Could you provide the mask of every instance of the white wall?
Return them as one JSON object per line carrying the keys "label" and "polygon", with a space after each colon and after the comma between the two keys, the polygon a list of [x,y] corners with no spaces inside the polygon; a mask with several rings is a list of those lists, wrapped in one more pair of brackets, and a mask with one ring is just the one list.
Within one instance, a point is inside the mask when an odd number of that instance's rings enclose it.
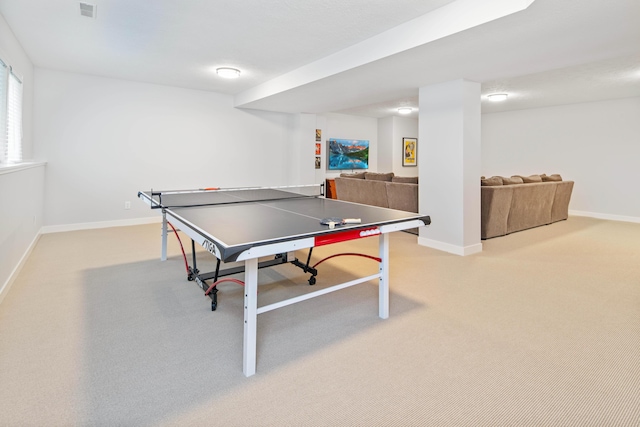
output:
{"label": "white wall", "polygon": [[320,184],[322,180],[317,180],[317,171],[315,168],[315,141],[316,115],[312,114],[301,113],[292,115],[292,124],[291,139],[288,145],[290,155],[289,160],[289,181],[291,185]]}
{"label": "white wall", "polygon": [[[382,172],[393,172],[397,176],[411,177],[418,176],[419,170],[419,165],[414,167],[404,167],[402,163],[404,155],[403,138],[418,138],[419,123],[418,119],[394,116],[378,119],[378,169]],[[418,144],[418,151],[420,148],[420,141]]]}
{"label": "white wall", "polygon": [[[392,160],[393,164],[391,171],[398,176],[418,176],[420,164],[414,167],[403,167],[402,163],[404,155],[403,142],[403,138],[418,138],[419,124],[418,119],[393,116],[393,137],[391,143]],[[420,151],[422,146],[420,140],[418,140],[417,150]]]}
{"label": "white wall", "polygon": [[[139,190],[245,186],[250,185],[286,185],[294,174],[289,171],[299,163],[291,161],[292,115],[234,109],[231,96],[220,94],[40,69],[36,69],[35,77],[36,85],[36,153],[48,161],[45,194],[45,225],[52,226],[122,220],[154,216],[136,196]],[[131,210],[124,210],[124,201],[131,201]]]}
{"label": "white wall", "polygon": [[[4,168],[0,170],[0,301],[3,299],[23,260],[30,250],[42,225],[43,213],[44,165],[33,168],[17,170]],[[26,159],[33,157],[33,65],[1,14],[0,17],[0,55],[13,66],[23,80],[23,154]]]}
{"label": "white wall", "polygon": [[393,163],[394,165],[394,149],[393,145],[394,137],[394,119],[393,115],[388,117],[378,119],[378,163],[380,171],[394,172]]}
{"label": "white wall", "polygon": [[[370,170],[376,171],[377,139],[377,119],[337,114],[318,116],[307,114],[298,115],[235,109],[230,95],[118,80],[37,68],[35,73],[36,89],[36,153],[48,161],[45,194],[45,224],[52,232],[73,225],[126,221],[155,216],[136,196],[139,190],[268,185],[290,185],[322,182],[326,173],[326,139],[330,137],[368,139],[371,147]],[[315,127],[324,125],[322,145],[323,170],[315,171]],[[125,201],[131,201],[131,210],[124,210]]]}
{"label": "white wall", "polygon": [[34,158],[33,151],[33,101],[34,87],[33,83],[34,67],[21,45],[4,19],[0,14],[0,56],[12,66],[17,75],[21,77],[23,82],[23,158],[30,159]]}
{"label": "white wall", "polygon": [[45,166],[42,164],[37,166],[4,173],[0,170],[0,302],[4,297],[12,282],[36,241],[42,226],[43,200]]}
{"label": "white wall", "polygon": [[[316,120],[314,132],[313,150],[314,156],[314,169],[315,167],[315,144],[320,142],[321,146],[321,153],[319,156],[321,159],[321,165],[320,169],[315,169],[315,182],[320,183],[324,182],[326,177],[327,158],[326,147],[326,131],[327,121],[325,116],[320,115],[316,115]],[[319,129],[321,132],[321,141],[316,141],[315,133],[315,129]]]}
{"label": "white wall", "polygon": [[570,211],[613,219],[632,220],[640,221],[640,198],[638,188],[640,181],[640,98],[629,98],[482,115],[482,176],[501,176],[560,173],[564,179],[575,181],[570,207]]}

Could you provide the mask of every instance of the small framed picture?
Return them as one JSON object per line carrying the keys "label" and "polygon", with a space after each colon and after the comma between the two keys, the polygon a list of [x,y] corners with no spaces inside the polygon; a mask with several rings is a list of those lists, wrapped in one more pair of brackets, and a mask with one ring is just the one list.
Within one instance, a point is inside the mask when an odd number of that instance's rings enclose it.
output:
{"label": "small framed picture", "polygon": [[316,141],[322,141],[322,133],[321,129],[316,129]]}
{"label": "small framed picture", "polygon": [[402,160],[403,158],[402,167],[413,167],[417,166],[417,138],[403,138],[403,151]]}
{"label": "small framed picture", "polygon": [[316,143],[315,146],[315,155],[321,155],[321,143]]}
{"label": "small framed picture", "polygon": [[316,156],[315,159],[315,169],[321,169],[321,158],[320,156]]}

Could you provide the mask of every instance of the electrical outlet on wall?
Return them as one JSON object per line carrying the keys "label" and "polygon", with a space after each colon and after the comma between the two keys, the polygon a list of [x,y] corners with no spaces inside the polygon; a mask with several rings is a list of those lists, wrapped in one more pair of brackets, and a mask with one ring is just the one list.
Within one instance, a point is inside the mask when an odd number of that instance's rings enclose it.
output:
{"label": "electrical outlet on wall", "polygon": [[130,201],[125,201],[124,205],[124,209],[128,210],[129,209],[131,208],[131,204]]}

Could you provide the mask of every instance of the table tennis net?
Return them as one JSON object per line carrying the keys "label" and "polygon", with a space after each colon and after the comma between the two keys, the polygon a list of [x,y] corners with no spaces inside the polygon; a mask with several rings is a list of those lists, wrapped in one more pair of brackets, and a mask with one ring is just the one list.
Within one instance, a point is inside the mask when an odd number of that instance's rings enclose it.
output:
{"label": "table tennis net", "polygon": [[299,186],[265,187],[230,188],[228,189],[223,188],[212,190],[159,191],[150,193],[157,207],[171,208],[204,206],[273,201],[277,200],[315,197],[319,197],[323,195],[323,187],[320,185],[303,185]]}

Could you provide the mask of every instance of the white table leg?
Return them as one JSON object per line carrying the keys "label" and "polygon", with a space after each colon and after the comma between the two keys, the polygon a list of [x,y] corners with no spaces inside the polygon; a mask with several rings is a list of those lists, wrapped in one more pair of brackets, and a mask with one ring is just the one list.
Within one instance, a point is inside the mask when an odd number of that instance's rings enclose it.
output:
{"label": "white table leg", "polygon": [[167,258],[167,224],[166,213],[162,211],[162,231],[161,252],[161,261],[165,261]]}
{"label": "white table leg", "polygon": [[381,260],[379,267],[380,276],[379,281],[379,317],[386,320],[389,316],[389,233],[384,233],[379,235],[379,256]]}
{"label": "white table leg", "polygon": [[256,371],[256,347],[257,325],[257,294],[258,258],[245,260],[244,309],[244,330],[243,369],[244,375],[248,377],[254,375]]}

